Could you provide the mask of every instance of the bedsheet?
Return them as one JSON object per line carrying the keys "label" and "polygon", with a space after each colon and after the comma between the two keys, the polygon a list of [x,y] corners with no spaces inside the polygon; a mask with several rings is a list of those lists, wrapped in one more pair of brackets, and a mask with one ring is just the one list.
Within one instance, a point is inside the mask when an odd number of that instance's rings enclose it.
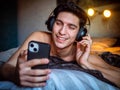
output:
{"label": "bedsheet", "polygon": [[2,89],[9,90],[120,90],[119,88],[115,87],[104,82],[100,80],[99,80],[93,76],[87,73],[81,71],[71,70],[56,69],[52,69],[52,72],[50,74],[50,78],[47,82],[46,86],[44,87],[34,87],[36,88],[22,87],[18,86],[11,82],[7,81],[0,81],[0,90]]}

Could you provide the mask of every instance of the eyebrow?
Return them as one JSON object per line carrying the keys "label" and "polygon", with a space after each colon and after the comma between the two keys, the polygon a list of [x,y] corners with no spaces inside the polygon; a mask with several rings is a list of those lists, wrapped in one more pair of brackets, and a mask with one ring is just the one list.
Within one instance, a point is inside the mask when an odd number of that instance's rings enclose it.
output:
{"label": "eyebrow", "polygon": [[[74,24],[69,23],[71,24],[68,25],[73,26],[76,28],[78,27]],[[63,23],[62,20],[56,18],[56,21],[61,21],[59,22]]]}
{"label": "eyebrow", "polygon": [[55,22],[56,21],[61,21],[59,22],[63,23],[61,20],[56,18]]}

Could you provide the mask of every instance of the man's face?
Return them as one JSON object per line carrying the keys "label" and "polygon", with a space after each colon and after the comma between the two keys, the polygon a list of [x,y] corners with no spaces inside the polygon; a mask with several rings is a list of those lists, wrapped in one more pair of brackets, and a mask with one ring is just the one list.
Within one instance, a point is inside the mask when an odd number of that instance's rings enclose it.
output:
{"label": "man's face", "polygon": [[75,15],[71,13],[67,12],[60,12],[56,19],[56,20],[53,26],[53,30],[52,34],[53,36],[53,40],[55,44],[57,47],[58,48],[62,49],[63,48],[68,47],[72,45],[76,38],[76,36],[78,32],[80,27],[79,26],[79,22],[80,22],[78,17]]}

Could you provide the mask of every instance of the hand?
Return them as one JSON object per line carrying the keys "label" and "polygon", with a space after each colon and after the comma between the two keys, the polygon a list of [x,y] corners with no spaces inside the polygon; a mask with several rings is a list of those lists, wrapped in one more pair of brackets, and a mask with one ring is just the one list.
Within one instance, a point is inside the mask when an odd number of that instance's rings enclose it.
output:
{"label": "hand", "polygon": [[36,87],[41,86],[45,86],[46,83],[45,82],[48,78],[49,80],[49,76],[48,75],[51,71],[48,69],[32,69],[30,68],[36,65],[41,65],[50,63],[49,62],[49,60],[47,59],[42,59],[40,60],[36,59],[27,61],[27,51],[22,51],[19,56],[18,59],[17,65],[16,67],[16,71],[18,75],[19,83],[19,84],[23,86]]}
{"label": "hand", "polygon": [[88,67],[88,62],[87,61],[90,53],[92,42],[92,40],[89,34],[85,36],[85,38],[84,36],[80,42],[77,42],[77,46],[76,59],[79,65],[80,65],[85,68]]}

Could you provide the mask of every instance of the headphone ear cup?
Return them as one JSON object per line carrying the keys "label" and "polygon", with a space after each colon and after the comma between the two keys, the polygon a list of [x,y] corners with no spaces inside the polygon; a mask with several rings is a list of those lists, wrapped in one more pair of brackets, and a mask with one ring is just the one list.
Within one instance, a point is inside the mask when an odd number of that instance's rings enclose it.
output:
{"label": "headphone ear cup", "polygon": [[77,35],[76,40],[77,41],[81,41],[82,39],[82,37],[86,36],[87,32],[87,29],[83,27],[81,27]]}
{"label": "headphone ear cup", "polygon": [[55,17],[54,16],[50,16],[52,17],[49,17],[45,24],[46,24],[49,31],[52,31],[53,25],[55,21]]}

